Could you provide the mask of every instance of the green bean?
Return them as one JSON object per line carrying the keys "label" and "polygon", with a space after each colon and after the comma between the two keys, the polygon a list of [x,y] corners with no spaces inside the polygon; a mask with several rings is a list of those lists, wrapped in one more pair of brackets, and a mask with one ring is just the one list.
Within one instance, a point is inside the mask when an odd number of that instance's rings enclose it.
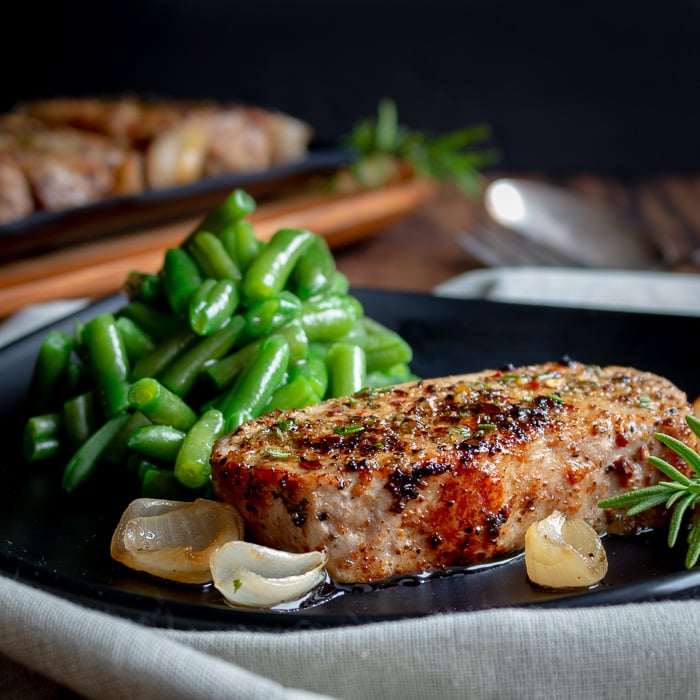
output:
{"label": "green bean", "polygon": [[419,378],[411,372],[409,366],[405,364],[400,364],[382,371],[367,372],[366,385],[369,387],[383,387],[416,380]]}
{"label": "green bean", "polygon": [[127,447],[147,457],[174,463],[185,436],[185,432],[169,425],[155,424],[148,424],[140,427],[131,432],[127,440]]}
{"label": "green bean", "polygon": [[194,233],[204,230],[210,231],[218,235],[228,226],[242,219],[252,213],[256,207],[256,203],[253,197],[241,189],[236,189],[228,196],[224,202],[209,213],[197,227]]}
{"label": "green bean", "polygon": [[108,312],[97,316],[86,323],[83,329],[82,336],[86,349],[98,400],[106,417],[110,418],[128,407],[128,398],[130,365],[124,344],[117,328],[114,316]]}
{"label": "green bean", "polygon": [[241,316],[233,316],[230,320],[221,330],[201,340],[185,350],[172,361],[158,377],[159,381],[168,389],[179,396],[184,397],[191,391],[206,365],[219,359],[229,352],[240,336],[246,324]]}
{"label": "green bean", "polygon": [[38,461],[48,459],[58,454],[63,444],[62,434],[63,430],[63,419],[60,412],[51,412],[30,417],[25,424],[23,435],[23,448],[24,456],[27,461]]}
{"label": "green bean", "polygon": [[357,321],[362,315],[363,311],[359,302],[353,297],[349,295],[335,295],[308,300],[303,302],[299,320],[307,335],[309,341],[331,342],[339,340],[345,336],[354,328]]}
{"label": "green bean", "polygon": [[389,328],[376,320],[368,316],[363,316],[360,320],[360,324],[366,334],[375,334],[394,333]]}
{"label": "green bean", "polygon": [[359,346],[348,343],[339,342],[333,345],[328,351],[326,356],[329,372],[329,396],[334,397],[347,396],[359,391],[365,386],[366,378],[366,363],[364,351]]}
{"label": "green bean", "polygon": [[41,461],[50,459],[59,454],[63,445],[63,441],[60,435],[44,435],[31,439],[25,436],[24,443],[24,456],[27,461]]}
{"label": "green bean", "polygon": [[88,359],[87,354],[83,340],[82,335],[85,324],[85,322],[79,319],[75,321],[73,329],[73,352],[82,362],[87,363]]}
{"label": "green bean", "polygon": [[343,336],[342,336],[341,340],[350,342],[354,339],[367,336],[367,332],[362,324],[362,317],[356,321],[351,329]]}
{"label": "green bean", "polygon": [[114,465],[122,465],[127,458],[129,451],[127,445],[127,441],[130,434],[135,430],[145,425],[150,424],[150,420],[140,411],[130,411],[128,419],[121,427],[114,436],[105,450],[102,456],[103,460]]}
{"label": "green bean", "polygon": [[313,242],[298,260],[292,272],[292,282],[295,293],[303,300],[325,292],[330,288],[334,281],[335,267],[335,261],[325,238],[316,235]]}
{"label": "green bean", "polygon": [[[208,385],[217,392],[229,387],[246,366],[252,362],[266,338],[261,338],[253,341],[240,348],[233,353],[205,367],[201,375]],[[282,336],[287,342],[289,347],[289,362],[302,360],[306,356],[308,345],[306,334],[297,321],[292,321],[278,330],[274,335]]]}
{"label": "green bean", "polygon": [[202,283],[203,279],[199,266],[193,257],[184,248],[171,248],[166,251],[162,271],[165,294],[171,309],[179,318],[187,318],[190,302]]}
{"label": "green bean", "polygon": [[63,489],[73,491],[104,461],[127,465],[139,480],[143,496],[187,497],[183,489],[210,489],[210,460],[213,443],[222,433],[270,410],[308,406],[327,397],[352,394],[366,386],[381,386],[412,378],[410,346],[396,333],[367,318],[360,302],[350,294],[348,278],[338,270],[326,239],[301,229],[279,229],[267,244],[258,239],[248,216],[255,208],[255,199],[237,189],[193,230],[180,247],[167,249],[159,274],[129,273],[124,290],[130,301],[115,314],[102,314],[86,323],[76,322],[74,336],[54,334],[45,341],[49,357],[40,368],[38,355],[32,380],[45,406],[40,413],[56,412],[51,419],[35,415],[25,426],[24,447],[29,459],[49,458],[72,446],[75,452],[63,471]]}
{"label": "green bean", "polygon": [[280,229],[273,236],[268,244],[250,264],[242,281],[242,296],[246,304],[250,305],[256,301],[274,296],[280,293],[285,286],[298,260],[313,242],[315,235],[308,231],[297,229]]}
{"label": "green bean", "polygon": [[119,431],[129,419],[129,413],[123,412],[112,417],[95,432],[81,445],[67,464],[64,469],[62,480],[62,488],[68,492],[72,492],[82,484],[92,475],[99,463],[103,454]]}
{"label": "green bean", "polygon": [[28,419],[27,423],[33,435],[44,435],[57,433],[62,429],[63,423],[62,414],[59,412],[49,412],[49,413],[32,416]]}
{"label": "green bean", "polygon": [[239,426],[233,424],[242,417],[255,418],[264,407],[272,394],[282,382],[288,366],[289,356],[289,346],[284,336],[272,335],[260,344],[259,350],[253,359],[238,376],[221,405],[221,410],[227,423],[227,430],[232,430]]}
{"label": "green bean", "polygon": [[308,350],[308,339],[306,333],[298,320],[295,319],[274,331],[275,334],[283,336],[287,340],[290,351],[289,361],[295,363],[301,361],[306,358]]}
{"label": "green bean", "polygon": [[178,396],[169,390],[152,377],[145,377],[135,382],[131,387],[128,393],[128,397],[130,405],[141,412],[154,423],[170,425],[181,430],[187,430],[193,425],[197,418],[196,413]]}
{"label": "green bean", "polygon": [[295,318],[300,312],[302,307],[301,302],[297,296],[287,290],[283,290],[273,297],[260,300],[254,303],[245,314],[246,328],[251,337],[260,337],[272,333]]}
{"label": "green bean", "polygon": [[329,377],[328,372],[328,367],[326,363],[326,350],[321,344],[315,343],[310,343],[308,347],[308,352],[305,360],[294,365],[290,370],[290,382],[299,376],[303,376],[311,385],[315,393],[321,398],[325,397],[328,386]]}
{"label": "green bean", "polygon": [[152,351],[156,344],[153,338],[141,328],[131,319],[125,316],[116,318],[116,325],[125,347],[129,360],[132,365],[149,352]]}
{"label": "green bean", "polygon": [[203,375],[208,383],[214,390],[219,391],[227,388],[253,359],[256,355],[263,340],[259,339],[242,347],[234,353],[223,358],[206,367],[204,370]]}
{"label": "green bean", "polygon": [[176,500],[180,497],[178,482],[172,470],[160,468],[155,466],[149,466],[143,465],[141,472],[141,497],[146,498]]}
{"label": "green bean", "polygon": [[45,337],[40,347],[33,369],[29,392],[29,399],[33,410],[41,411],[58,404],[63,387],[66,373],[73,347],[73,339],[66,333],[57,329],[52,329]]}
{"label": "green bean", "polygon": [[261,251],[264,247],[264,243],[256,237],[255,231],[253,225],[248,221],[242,220],[236,222],[224,229],[221,235],[222,242],[227,251],[237,264],[239,268],[242,272],[246,270],[252,261]]}
{"label": "green bean", "polygon": [[71,444],[75,447],[77,447],[84,443],[95,430],[95,408],[94,393],[89,391],[78,395],[66,401],[63,407],[63,416],[66,433]]}
{"label": "green bean", "polygon": [[302,408],[319,402],[321,398],[307,377],[299,375],[287,382],[275,390],[265,408],[265,412],[271,411],[275,409],[285,410],[292,408]]}
{"label": "green bean", "polygon": [[79,363],[69,362],[65,371],[65,378],[66,396],[74,396],[91,388],[92,382],[89,369],[85,363],[81,362]]}
{"label": "green bean", "polygon": [[349,291],[350,285],[347,276],[338,270],[336,270],[331,281],[331,283],[326,293],[330,295],[346,295]]}
{"label": "green bean", "polygon": [[[257,354],[262,344],[271,335],[264,338],[257,338],[238,349],[233,353],[204,367],[202,377],[206,384],[215,391],[221,391],[231,386],[236,378]],[[299,361],[305,357],[308,344],[304,330],[298,322],[292,321],[272,335],[280,335],[286,340],[289,347],[289,360]]]}
{"label": "green bean", "polygon": [[197,341],[198,336],[188,328],[181,329],[171,336],[161,342],[151,351],[139,359],[135,364],[131,373],[131,380],[136,380],[146,377],[157,377],[182,353],[192,346]]}
{"label": "green bean", "polygon": [[124,286],[124,290],[130,301],[134,301],[138,300],[147,304],[159,304],[163,298],[163,294],[162,281],[160,276],[155,274],[142,273],[133,271],[128,274],[126,282]]}
{"label": "green bean", "polygon": [[169,313],[139,301],[133,301],[125,306],[119,311],[119,315],[129,318],[138,324],[142,329],[148,333],[158,341],[168,338],[182,329],[184,324],[180,319]]}
{"label": "green bean", "polygon": [[238,266],[225,249],[221,239],[209,231],[198,231],[188,243],[187,249],[194,258],[205,277],[216,279],[227,279],[239,281],[242,276]]}
{"label": "green bean", "polygon": [[189,325],[200,336],[210,335],[220,329],[231,317],[238,305],[239,300],[237,288],[235,282],[230,279],[219,279],[207,278],[201,285],[192,298],[189,310]]}
{"label": "green bean", "polygon": [[128,471],[133,473],[140,481],[145,470],[152,469],[164,468],[161,463],[156,463],[156,461],[141,454],[136,452],[130,452],[126,459],[126,467]]}
{"label": "green bean", "polygon": [[385,370],[396,365],[410,362],[412,358],[412,350],[410,346],[399,334],[386,330],[384,331],[351,338],[349,342],[359,345],[365,351],[367,363],[367,371],[372,372]]}
{"label": "green bean", "polygon": [[202,415],[187,433],[175,460],[174,473],[177,480],[186,487],[194,489],[201,488],[209,482],[210,474],[210,460],[212,448],[215,441],[223,433],[225,422],[222,412],[216,409],[210,409]]}

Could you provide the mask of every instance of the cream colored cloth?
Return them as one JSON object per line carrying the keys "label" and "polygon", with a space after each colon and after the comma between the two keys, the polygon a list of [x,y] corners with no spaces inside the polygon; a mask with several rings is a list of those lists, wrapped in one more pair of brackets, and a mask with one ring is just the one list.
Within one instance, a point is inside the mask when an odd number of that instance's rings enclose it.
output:
{"label": "cream colored cloth", "polygon": [[[0,690],[3,698],[55,698],[58,684],[84,697],[98,700],[179,698],[287,700],[325,697],[351,699],[399,698],[405,700],[432,698],[481,700],[542,698],[564,700],[633,698],[643,700],[698,698],[700,694],[700,665],[697,660],[700,640],[700,601],[661,602],[569,610],[501,609],[328,629],[290,632],[226,631],[199,632],[152,628],[79,606],[0,576],[0,652],[6,657],[0,665]],[[28,675],[25,668],[41,676]]]}

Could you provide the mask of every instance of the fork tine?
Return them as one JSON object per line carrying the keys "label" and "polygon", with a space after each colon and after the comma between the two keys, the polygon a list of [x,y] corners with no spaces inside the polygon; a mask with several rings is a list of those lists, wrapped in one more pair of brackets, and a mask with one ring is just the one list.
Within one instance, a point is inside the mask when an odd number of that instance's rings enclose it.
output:
{"label": "fork tine", "polygon": [[512,261],[508,257],[504,257],[501,252],[495,250],[490,241],[485,242],[482,238],[474,234],[472,229],[469,233],[462,231],[457,232],[456,237],[458,244],[470,255],[476,260],[488,266],[495,267],[512,265]]}
{"label": "fork tine", "polygon": [[457,237],[458,243],[475,258],[488,265],[494,266],[503,265],[522,266],[526,265],[537,266],[580,266],[559,253],[524,238],[518,234],[502,227],[477,224],[468,233],[463,231],[458,232]]}
{"label": "fork tine", "polygon": [[513,266],[538,265],[542,262],[537,258],[532,256],[528,250],[521,246],[515,246],[497,233],[482,226],[475,226],[468,232],[459,232],[458,241],[463,248],[482,263],[492,266]]}

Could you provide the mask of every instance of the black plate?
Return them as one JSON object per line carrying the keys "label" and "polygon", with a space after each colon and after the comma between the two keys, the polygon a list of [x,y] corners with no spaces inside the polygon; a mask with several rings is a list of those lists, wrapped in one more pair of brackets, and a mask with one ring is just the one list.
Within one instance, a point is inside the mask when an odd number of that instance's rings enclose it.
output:
{"label": "black plate", "polygon": [[[581,593],[544,592],[528,585],[521,557],[483,570],[419,581],[409,579],[388,589],[347,591],[318,605],[295,611],[245,611],[228,608],[214,589],[177,587],[133,575],[110,559],[108,548],[112,531],[129,498],[115,474],[103,474],[81,492],[67,497],[59,489],[60,469],[23,465],[15,439],[5,439],[0,504],[0,568],[10,575],[45,588],[58,595],[153,625],[206,629],[219,628],[321,627],[507,606],[574,607],[693,596],[700,591],[700,570],[684,571],[682,547],[672,552],[665,544],[663,532],[628,538],[608,538],[609,575],[597,589]],[[354,293],[365,305],[366,313],[400,332],[415,349],[414,371],[421,376],[432,377],[505,365],[541,362],[566,356],[588,363],[630,365],[664,374],[694,398],[700,393],[700,378],[693,346],[684,340],[700,330],[700,319],[531,306],[437,298],[431,296],[358,290]],[[11,436],[18,436],[25,408],[23,399],[43,330],[0,350],[0,377],[3,383],[0,415]],[[71,332],[76,318],[86,318],[122,305],[122,298],[114,295],[57,325]]]}
{"label": "black plate", "polygon": [[350,162],[353,154],[346,149],[312,145],[306,157],[298,161],[255,172],[226,174],[207,178],[182,186],[145,192],[133,195],[113,197],[84,206],[57,211],[40,211],[15,222],[0,225],[0,260],[5,261],[18,256],[50,250],[66,245],[117,233],[138,227],[160,224],[209,211],[235,188],[242,188],[256,198],[266,196],[316,175],[330,172]]}

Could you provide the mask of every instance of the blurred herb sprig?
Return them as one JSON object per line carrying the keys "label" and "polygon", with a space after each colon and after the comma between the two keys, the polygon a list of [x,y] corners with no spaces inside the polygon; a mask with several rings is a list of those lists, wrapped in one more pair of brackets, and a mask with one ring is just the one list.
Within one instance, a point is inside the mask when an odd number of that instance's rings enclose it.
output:
{"label": "blurred herb sprig", "polygon": [[454,182],[460,190],[469,195],[476,194],[481,183],[481,169],[499,161],[499,154],[495,149],[484,146],[491,136],[491,128],[485,124],[477,124],[437,136],[424,132],[411,130],[399,123],[397,107],[393,100],[386,98],[379,102],[376,118],[369,118],[356,123],[349,134],[343,138],[344,144],[358,153],[351,166],[354,177],[362,184],[368,186],[381,186],[390,180],[400,169],[403,162],[420,175],[441,182]]}

